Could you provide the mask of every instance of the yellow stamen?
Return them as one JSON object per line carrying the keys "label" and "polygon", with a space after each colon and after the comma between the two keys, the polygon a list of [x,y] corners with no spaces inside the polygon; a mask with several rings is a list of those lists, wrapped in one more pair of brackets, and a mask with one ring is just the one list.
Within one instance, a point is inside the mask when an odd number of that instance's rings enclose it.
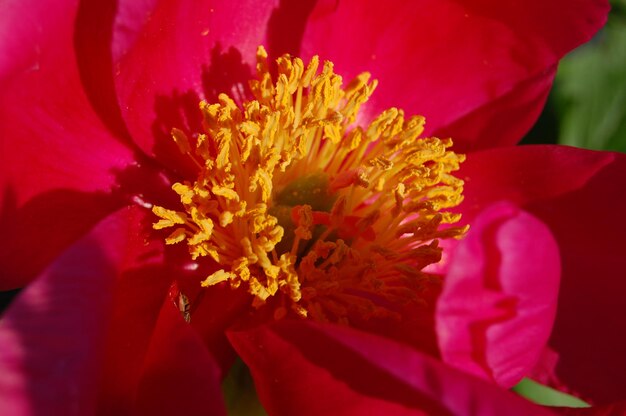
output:
{"label": "yellow stamen", "polygon": [[249,83],[255,99],[238,107],[228,95],[220,94],[218,103],[200,102],[204,131],[192,140],[180,130],[174,128],[171,135],[182,153],[187,155],[198,168],[197,178],[173,185],[173,189],[180,197],[181,207],[177,210],[154,206],[152,212],[161,219],[153,225],[156,230],[175,227],[166,239],[167,245],[186,241],[193,259],[209,256],[220,268],[201,283],[205,287],[227,282],[234,288],[242,286],[254,297],[254,306],[262,306],[271,296],[282,296],[281,304],[273,314],[278,319],[285,317],[289,308],[300,316],[311,316],[315,319],[348,322],[354,313],[364,317],[398,315],[387,305],[418,301],[420,288],[433,279],[423,268],[440,260],[441,254],[437,239],[462,237],[467,228],[452,226],[461,216],[444,210],[457,206],[462,200],[463,181],[451,175],[465,158],[449,150],[452,145],[451,139],[421,138],[425,121],[420,115],[406,118],[402,110],[390,107],[364,127],[357,125],[360,108],[375,90],[377,82],[364,72],[344,87],[331,62],[324,62],[320,73],[320,60],[316,56],[305,66],[302,60],[285,55],[277,59],[277,77],[273,80],[264,48],[257,51],[257,79]]}

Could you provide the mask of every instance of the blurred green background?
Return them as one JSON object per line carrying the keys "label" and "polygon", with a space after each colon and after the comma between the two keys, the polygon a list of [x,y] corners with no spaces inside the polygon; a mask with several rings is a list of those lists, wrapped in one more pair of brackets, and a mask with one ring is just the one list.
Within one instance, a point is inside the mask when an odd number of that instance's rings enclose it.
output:
{"label": "blurred green background", "polygon": [[553,89],[550,95],[546,106],[538,122],[521,143],[556,143],[591,149],[626,152],[626,0],[611,0],[612,8],[607,25],[594,39],[571,53],[561,61]]}

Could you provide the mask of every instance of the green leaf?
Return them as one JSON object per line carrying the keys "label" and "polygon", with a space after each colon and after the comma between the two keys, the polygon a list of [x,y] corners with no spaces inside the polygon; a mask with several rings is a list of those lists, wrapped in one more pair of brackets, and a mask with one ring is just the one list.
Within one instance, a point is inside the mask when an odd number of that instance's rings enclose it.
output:
{"label": "green leaf", "polygon": [[554,99],[557,111],[560,116],[560,132],[559,143],[585,148],[626,152],[626,15],[623,0],[613,2],[613,8],[607,26],[593,41],[574,52],[562,61],[555,82]]}
{"label": "green leaf", "polygon": [[559,391],[546,386],[527,378],[523,378],[512,390],[518,394],[537,404],[548,406],[577,407],[576,408],[590,407],[590,405],[578,398]]}
{"label": "green leaf", "polygon": [[248,368],[240,359],[237,359],[224,380],[222,386],[227,412],[229,416],[268,416],[258,399],[253,381]]}

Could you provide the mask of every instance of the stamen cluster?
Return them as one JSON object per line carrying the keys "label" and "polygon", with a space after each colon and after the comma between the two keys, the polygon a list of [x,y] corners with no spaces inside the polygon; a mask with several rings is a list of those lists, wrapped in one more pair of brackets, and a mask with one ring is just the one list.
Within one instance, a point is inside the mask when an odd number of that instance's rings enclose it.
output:
{"label": "stamen cluster", "polygon": [[273,81],[265,50],[260,46],[257,55],[258,79],[251,81],[250,86],[255,99],[239,106],[225,94],[219,95],[219,103],[200,102],[204,132],[191,139],[182,131],[174,128],[171,134],[178,146],[197,166],[197,178],[172,185],[181,202],[180,209],[152,208],[160,220],[153,225],[155,229],[174,228],[166,240],[167,244],[186,242],[193,260],[208,256],[219,268],[202,282],[203,287],[227,281],[235,288],[243,285],[253,297],[255,306],[263,305],[270,297],[280,296],[280,305],[274,310],[277,319],[290,311],[320,320],[347,321],[354,312],[362,317],[393,314],[392,305],[418,300],[422,284],[434,277],[422,270],[442,258],[437,239],[463,236],[466,228],[449,225],[459,221],[459,215],[444,211],[461,203],[463,181],[451,175],[465,158],[449,150],[453,141],[421,137],[425,120],[420,116],[406,118],[401,110],[390,108],[375,118],[364,128],[357,124],[360,108],[377,88],[369,73],[360,74],[344,88],[331,62],[325,62],[320,70],[319,57],[313,57],[306,67],[301,59],[285,55],[277,60],[277,79]]}

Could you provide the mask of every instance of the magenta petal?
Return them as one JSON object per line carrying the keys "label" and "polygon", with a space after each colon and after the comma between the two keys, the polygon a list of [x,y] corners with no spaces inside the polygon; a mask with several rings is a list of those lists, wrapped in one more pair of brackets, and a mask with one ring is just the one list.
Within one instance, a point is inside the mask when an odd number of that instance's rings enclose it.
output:
{"label": "magenta petal", "polygon": [[216,100],[219,93],[234,93],[241,96],[240,91],[246,88],[254,67],[256,47],[263,42],[267,23],[277,1],[203,1],[185,2],[166,0],[160,1],[133,46],[119,63],[116,80],[116,87],[122,110],[122,114],[135,141],[146,153],[157,156],[160,161],[171,166],[179,164],[178,150],[170,138],[171,127],[184,129],[190,127],[198,129],[199,114],[198,103],[203,96],[212,101]]}
{"label": "magenta petal", "polygon": [[[410,114],[423,114],[427,120],[428,133],[444,131],[454,138],[460,149],[467,150],[514,143],[521,138],[520,133],[528,129],[541,108],[557,62],[567,52],[589,39],[604,24],[609,9],[607,1],[563,0],[546,2],[541,0],[519,2],[432,0],[406,2],[398,0],[382,1],[347,0],[339,2],[321,1],[313,12],[303,39],[303,52],[307,55],[318,54],[335,62],[338,73],[350,78],[363,71],[370,71],[380,82],[369,110],[375,114],[388,107],[400,107]],[[493,101],[507,102],[502,107],[490,106]],[[519,111],[514,119],[508,115],[512,109]],[[492,122],[498,126],[495,136]],[[501,123],[501,117],[511,121]]]}
{"label": "magenta petal", "polygon": [[[37,43],[46,41],[46,35],[54,35],[62,32],[64,25],[71,22],[72,15],[76,8],[76,2],[67,0],[51,1],[36,1],[4,0],[0,5],[0,45],[3,52],[0,56],[0,85],[12,78],[12,76],[26,70],[38,70],[37,59],[42,52],[41,47],[35,47]],[[47,44],[43,42],[40,46]]]}
{"label": "magenta petal", "polygon": [[343,327],[316,324],[309,321],[281,321],[267,326],[229,333],[229,338],[238,352],[251,369],[262,402],[269,413],[275,415],[318,415],[322,414],[345,415],[375,414],[408,415],[427,414],[440,415],[536,415],[551,414],[509,392],[457,371],[407,346],[385,338]]}
{"label": "magenta petal", "polygon": [[0,323],[0,399],[3,414],[18,415],[42,414],[59,416],[93,414],[98,386],[98,377],[103,355],[103,344],[110,310],[112,289],[116,274],[123,263],[128,239],[129,214],[126,210],[108,218],[100,224],[88,235],[73,245],[30,285],[22,291],[5,312]]}
{"label": "magenta petal", "polygon": [[171,301],[167,299],[162,308],[144,364],[143,372],[137,393],[136,414],[143,415],[226,415],[222,395],[220,369],[200,338],[184,320]]}
{"label": "magenta petal", "polygon": [[[10,40],[7,44],[0,40],[0,57],[11,57],[4,63],[0,76],[0,188],[1,193],[13,192],[19,206],[37,194],[57,188],[88,192],[109,190],[115,181],[114,170],[122,168],[133,161],[133,153],[115,137],[111,136],[97,114],[90,105],[82,86],[74,54],[73,33],[76,4],[61,1],[25,1],[21,2],[3,2],[0,8],[0,25]],[[19,41],[19,48],[13,45],[13,39]]]}
{"label": "magenta petal", "polygon": [[[0,256],[0,271],[3,277],[1,289],[23,286],[35,276],[60,252],[85,233],[97,222],[121,205],[109,196],[116,182],[115,172],[134,162],[133,153],[118,138],[111,135],[97,113],[91,106],[83,88],[74,53],[74,19],[77,12],[76,1],[5,1],[0,3],[0,204],[2,211],[0,239],[8,243]],[[32,252],[38,252],[37,259],[32,260]]]}
{"label": "magenta petal", "polygon": [[538,361],[550,335],[555,315],[560,273],[559,251],[556,243],[545,225],[529,214],[508,203],[500,203],[489,207],[475,219],[468,235],[455,247],[448,273],[445,278],[443,292],[438,300],[436,326],[443,361],[477,376],[493,380],[504,387],[511,387],[528,374]]}

